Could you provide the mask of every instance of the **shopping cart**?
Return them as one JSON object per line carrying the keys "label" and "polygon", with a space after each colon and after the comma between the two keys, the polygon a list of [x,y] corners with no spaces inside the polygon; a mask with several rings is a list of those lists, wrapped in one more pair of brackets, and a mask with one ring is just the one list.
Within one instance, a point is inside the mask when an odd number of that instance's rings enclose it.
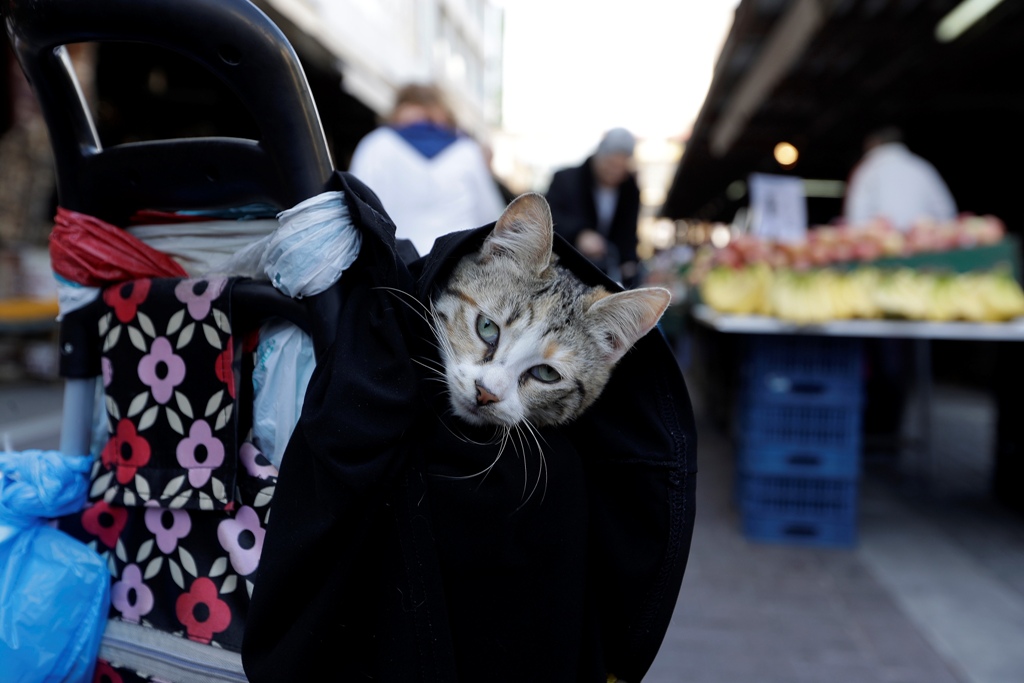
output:
{"label": "shopping cart", "polygon": [[[99,672],[112,680],[136,680],[141,674],[167,681],[245,681],[239,651],[254,566],[224,549],[217,532],[252,533],[246,524],[262,525],[275,487],[272,471],[245,440],[252,421],[241,340],[270,318],[284,318],[311,334],[318,351],[330,344],[336,290],[298,300],[284,295],[268,283],[240,278],[227,284],[180,276],[143,278],[131,284],[107,283],[94,303],[63,315],[60,332],[61,371],[66,380],[60,452],[87,455],[95,445],[97,395],[107,423],[138,436],[163,426],[170,443],[146,440],[152,461],[174,462],[174,448],[196,434],[200,422],[222,438],[226,452],[221,468],[184,469],[149,478],[131,474],[123,457],[106,478],[96,469],[87,511],[60,520],[60,526],[107,557],[115,585],[115,601],[100,652]],[[334,169],[317,112],[297,56],[279,29],[248,0],[105,0],[87,3],[76,0],[2,1],[0,8],[14,51],[39,100],[52,143],[60,209],[124,227],[139,210],[203,212],[257,205],[281,211],[323,192]],[[258,140],[220,137],[146,141],[103,147],[65,46],[77,42],[129,41],[163,47],[197,62],[225,83],[258,122],[261,134]],[[221,362],[221,374],[192,385],[180,384],[166,401],[151,390],[123,403],[109,391],[97,393],[97,376],[139,363],[139,354],[155,354],[155,336],[200,351],[189,363]],[[176,304],[175,286],[209,290],[224,287],[219,297],[208,302],[208,316],[192,327],[205,343],[183,344],[186,323],[153,312]],[[147,288],[146,303],[123,318],[125,293]],[[187,539],[174,537],[183,523],[192,526]],[[111,337],[115,327],[125,334],[119,343]],[[263,516],[254,523],[242,516],[253,512]],[[72,236],[68,247],[86,243]]]}

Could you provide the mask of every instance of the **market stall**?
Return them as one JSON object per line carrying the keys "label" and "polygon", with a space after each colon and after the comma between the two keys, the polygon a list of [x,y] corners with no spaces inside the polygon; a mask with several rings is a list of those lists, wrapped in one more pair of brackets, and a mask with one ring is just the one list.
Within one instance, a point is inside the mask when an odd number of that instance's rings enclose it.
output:
{"label": "market stall", "polygon": [[820,226],[800,241],[776,242],[743,235],[719,247],[707,245],[697,250],[692,260],[673,274],[655,273],[662,282],[675,276],[685,296],[676,311],[703,328],[730,336],[735,343],[735,386],[730,399],[730,429],[737,465],[736,495],[745,534],[752,540],[843,546],[856,543],[857,483],[861,472],[864,350],[867,340],[892,339],[911,340],[914,410],[919,431],[913,473],[925,485],[933,481],[937,465],[929,435],[932,410],[931,344],[935,340],[1024,342],[1024,307],[1018,239],[1005,234],[1002,223],[993,216],[965,216],[947,223],[921,223],[903,234],[879,222],[865,226]]}

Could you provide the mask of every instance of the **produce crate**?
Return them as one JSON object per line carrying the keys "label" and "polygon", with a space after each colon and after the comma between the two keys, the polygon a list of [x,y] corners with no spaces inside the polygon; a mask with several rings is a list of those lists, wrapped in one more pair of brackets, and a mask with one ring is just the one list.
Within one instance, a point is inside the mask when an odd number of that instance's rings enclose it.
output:
{"label": "produce crate", "polygon": [[737,487],[744,536],[753,541],[820,546],[851,547],[857,542],[857,511],[858,489],[856,480],[844,478],[755,476],[740,475]]}
{"label": "produce crate", "polygon": [[739,371],[739,395],[742,400],[769,402],[773,404],[834,404],[838,405],[859,404],[863,393],[863,351],[862,340],[855,338],[785,335],[754,335],[744,340]]}
{"label": "produce crate", "polygon": [[755,475],[769,475],[793,477],[835,477],[855,479],[860,477],[861,463],[860,453],[851,447],[818,447],[810,448],[794,446],[767,446],[755,443],[743,443],[736,446],[737,469],[744,474]]}
{"label": "produce crate", "polygon": [[845,404],[819,404],[813,401],[797,404],[779,403],[771,401],[738,399],[734,420],[734,434],[737,451],[767,448],[781,448],[789,452],[802,452],[835,451],[845,454],[856,455],[861,451],[861,402],[849,402]]}
{"label": "produce crate", "polygon": [[861,420],[863,393],[863,348],[860,339],[793,335],[757,335],[745,340],[740,359],[739,385],[735,403],[734,432],[738,469],[747,473],[763,475],[857,477],[860,468]]}

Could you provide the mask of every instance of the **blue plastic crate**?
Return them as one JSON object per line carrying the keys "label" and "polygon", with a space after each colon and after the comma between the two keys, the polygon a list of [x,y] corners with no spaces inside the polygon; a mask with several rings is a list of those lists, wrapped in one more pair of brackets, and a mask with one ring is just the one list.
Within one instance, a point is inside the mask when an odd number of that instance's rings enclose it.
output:
{"label": "blue plastic crate", "polygon": [[852,521],[835,523],[809,520],[793,520],[782,516],[774,517],[754,516],[743,514],[742,529],[745,537],[749,540],[758,542],[827,547],[841,547],[848,548],[856,545],[858,537],[856,523]]}
{"label": "blue plastic crate", "polygon": [[863,347],[860,339],[830,337],[787,335],[755,335],[745,339],[741,356],[739,376],[739,396],[749,400],[770,400],[776,402],[805,402],[845,404],[861,404],[863,395]]}
{"label": "blue plastic crate", "polygon": [[863,405],[863,380],[851,380],[831,377],[817,377],[795,373],[785,373],[774,371],[764,371],[759,373],[754,373],[742,378],[738,393],[744,400],[759,400],[780,403],[805,403],[845,405]]}
{"label": "blue plastic crate", "polygon": [[733,427],[735,440],[739,448],[754,448],[781,447],[814,451],[837,450],[847,453],[859,453],[861,445],[862,410],[860,404],[822,404],[815,402],[790,403],[760,400],[739,400],[736,404]]}
{"label": "blue plastic crate", "polygon": [[751,540],[769,541],[813,545],[847,546],[856,542],[858,487],[856,480],[844,478],[751,476],[740,473],[737,489],[744,533]]}
{"label": "blue plastic crate", "polygon": [[858,480],[845,478],[753,476],[740,474],[739,488],[740,506],[746,511],[771,515],[784,514],[788,516],[821,521],[844,521],[856,515],[858,491]]}
{"label": "blue plastic crate", "polygon": [[858,338],[834,337],[815,335],[750,335],[744,338],[741,368],[745,373],[774,372],[820,378],[832,378],[858,382],[863,376],[863,341]]}
{"label": "blue plastic crate", "polygon": [[849,439],[845,446],[827,447],[816,446],[812,448],[796,445],[766,445],[755,442],[738,442],[735,449],[738,470],[744,474],[755,475],[832,477],[854,479],[860,477],[861,467],[861,459],[858,439]]}

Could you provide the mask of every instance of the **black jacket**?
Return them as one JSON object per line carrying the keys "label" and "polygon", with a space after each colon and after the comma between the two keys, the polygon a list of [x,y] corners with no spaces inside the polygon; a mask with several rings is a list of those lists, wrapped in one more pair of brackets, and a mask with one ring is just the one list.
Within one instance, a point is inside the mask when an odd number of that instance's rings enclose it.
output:
{"label": "black jacket", "polygon": [[[593,155],[580,165],[556,171],[551,180],[546,197],[551,207],[555,231],[574,246],[578,234],[585,229],[597,229],[597,212],[594,194],[596,183],[592,168]],[[637,261],[637,230],[640,207],[640,194],[638,185],[634,176],[630,174],[619,188],[615,212],[609,229],[608,238],[618,250],[620,262]]]}
{"label": "black jacket", "polygon": [[[602,397],[573,425],[540,433],[546,468],[542,473],[536,446],[518,443],[520,454],[507,449],[484,476],[498,451],[489,429],[471,428],[449,415],[441,386],[413,358],[437,359],[421,319],[388,286],[425,301],[461,255],[478,246],[492,226],[444,236],[428,256],[406,267],[394,251],[394,229],[374,195],[350,176],[338,173],[335,179],[365,237],[359,258],[343,276],[337,337],[321,358],[311,380],[300,419],[285,453],[246,629],[242,657],[251,683],[325,680],[463,683],[515,681],[603,682],[610,671],[626,681],[639,681],[653,661],[672,613],[686,563],[694,518],[695,430],[687,391],[671,352],[659,332],[650,333],[621,362]],[[563,262],[588,281],[616,287],[575,251],[556,239]]]}

